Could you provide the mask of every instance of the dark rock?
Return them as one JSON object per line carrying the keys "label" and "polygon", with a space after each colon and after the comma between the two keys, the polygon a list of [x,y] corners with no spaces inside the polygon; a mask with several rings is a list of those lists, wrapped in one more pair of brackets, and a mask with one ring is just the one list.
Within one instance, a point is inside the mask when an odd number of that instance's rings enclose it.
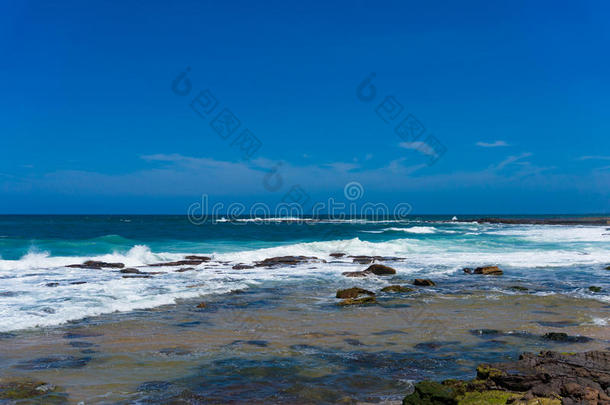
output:
{"label": "dark rock", "polygon": [[184,328],[193,327],[197,326],[201,324],[201,321],[186,321],[188,322],[183,322],[175,325],[178,327],[182,327]]}
{"label": "dark rock", "polygon": [[126,266],[122,263],[110,263],[98,261],[86,261],[82,264],[75,264],[66,266],[66,267],[73,268],[94,269],[111,268],[115,268],[120,269]]}
{"label": "dark rock", "polygon": [[268,342],[263,340],[250,340],[246,341],[242,340],[236,340],[231,343],[231,345],[237,345],[246,344],[261,347],[266,347],[268,346]]}
{"label": "dark rock", "polygon": [[143,383],[139,386],[138,386],[137,390],[141,392],[167,391],[173,386],[173,383],[165,381],[150,381]]}
{"label": "dark rock", "polygon": [[436,284],[432,281],[428,279],[415,279],[413,283],[414,285],[419,286],[435,286]]}
{"label": "dark rock", "polygon": [[139,270],[135,268],[125,268],[120,270],[120,273],[129,274],[139,274],[141,273],[140,270]]}
{"label": "dark rock", "polygon": [[161,354],[168,355],[178,355],[176,356],[188,355],[192,353],[191,351],[183,348],[175,347],[173,348],[164,348],[159,351]]}
{"label": "dark rock", "polygon": [[502,335],[502,332],[498,330],[492,329],[476,329],[470,331],[471,334],[477,336],[481,337],[485,336],[488,337],[494,337]]}
{"label": "dark rock", "polygon": [[477,378],[471,381],[445,380],[442,384],[428,381],[417,383],[412,394],[404,398],[403,405],[480,404],[541,404],[556,405],[563,404],[604,405],[610,403],[608,392],[610,385],[610,351],[594,351],[582,353],[568,354],[546,351],[536,355],[529,353],[522,354],[518,361],[494,364],[483,364],[477,367]]}
{"label": "dark rock", "polygon": [[349,338],[344,339],[344,341],[352,346],[364,346],[364,344],[360,341],[357,339]]}
{"label": "dark rock", "polygon": [[381,289],[381,292],[404,293],[415,291],[411,288],[398,285],[390,285],[392,286],[388,286]]}
{"label": "dark rock", "polygon": [[404,258],[394,257],[374,256],[358,255],[356,256],[349,256],[347,257],[352,258],[353,262],[359,264],[370,264],[377,261],[377,262],[382,261],[400,261],[404,260]]}
{"label": "dark rock", "polygon": [[399,330],[382,330],[384,331],[374,332],[373,331],[372,335],[381,336],[390,335],[403,334],[405,335],[409,333]]}
{"label": "dark rock", "polygon": [[78,339],[103,336],[101,335],[103,334],[92,332],[72,332],[68,333],[65,333],[63,336],[64,339]]}
{"label": "dark rock", "polygon": [[55,282],[51,282],[53,283],[47,283],[46,286],[49,287],[55,287],[59,286],[59,283]]}
{"label": "dark rock", "polygon": [[502,275],[503,271],[496,266],[486,266],[482,267],[478,267],[474,269],[473,274],[492,275]]}
{"label": "dark rock", "polygon": [[340,299],[351,298],[355,298],[362,294],[371,295],[371,296],[375,295],[375,293],[358,287],[353,287],[348,289],[338,290],[336,294],[336,298],[342,298]]}
{"label": "dark rock", "polygon": [[370,273],[377,275],[389,275],[396,274],[396,270],[390,267],[384,265],[378,264],[373,264],[366,269],[365,272]]}
{"label": "dark rock", "polygon": [[368,264],[372,263],[375,259],[374,257],[368,256],[348,256],[348,257],[353,259],[353,263],[362,264]]}
{"label": "dark rock", "polygon": [[211,257],[205,256],[191,255],[189,256],[185,256],[185,260],[190,260],[197,261],[206,262],[211,260]]}
{"label": "dark rock", "polygon": [[579,324],[578,322],[568,321],[538,321],[537,323],[542,326],[549,327],[554,327],[558,328],[569,327],[578,326]]}
{"label": "dark rock", "polygon": [[196,307],[197,308],[201,309],[206,308],[206,303],[204,302],[199,303]]}
{"label": "dark rock", "polygon": [[290,266],[311,261],[320,260],[316,257],[296,256],[284,256],[282,257],[276,257],[268,258],[262,261],[256,262],[256,267],[263,267],[286,266]]}
{"label": "dark rock", "polygon": [[562,396],[562,403],[590,403],[608,403],[610,399],[604,391],[610,386],[610,351],[594,351],[572,354],[563,354],[549,351],[545,351],[537,355],[529,353],[522,354],[518,361],[491,365],[481,365],[477,370],[477,378],[488,388],[522,392],[526,392],[532,396],[550,396],[555,395]]}
{"label": "dark rock", "polygon": [[125,279],[134,278],[150,278],[153,276],[146,274],[140,274],[136,275],[124,275],[121,277]]}
{"label": "dark rock", "polygon": [[233,266],[232,269],[238,270],[245,269],[251,269],[255,267],[251,265],[241,264],[241,263]]}
{"label": "dark rock", "polygon": [[340,258],[345,256],[345,253],[332,253],[328,255],[331,257],[336,258]]}
{"label": "dark rock", "polygon": [[365,277],[370,273],[368,273],[364,271],[356,271],[352,272],[344,272],[341,274],[347,277]]}
{"label": "dark rock", "polygon": [[592,341],[593,339],[588,337],[582,336],[572,336],[565,333],[551,332],[541,336],[545,340],[549,340],[557,342],[574,343],[584,343]]}
{"label": "dark rock", "polygon": [[74,281],[76,282],[72,282],[69,284],[74,285],[80,285],[88,283],[85,281]]}
{"label": "dark rock", "polygon": [[193,267],[184,267],[186,268],[181,268],[174,271],[176,272],[183,272],[195,270],[195,268]]}
{"label": "dark rock", "polygon": [[610,270],[610,266],[606,266],[608,267],[605,267],[605,270]]}
{"label": "dark rock", "polygon": [[396,274],[396,270],[390,267],[384,265],[378,264],[373,264],[363,271],[347,272],[343,272],[342,275],[349,277],[363,277],[367,276],[371,274],[380,275],[389,275]]}
{"label": "dark rock", "polygon": [[593,292],[598,293],[602,291],[602,288],[598,286],[591,286],[587,289],[589,289],[589,291]]}
{"label": "dark rock", "polygon": [[71,346],[77,348],[85,348],[94,346],[94,344],[89,342],[81,341],[74,341],[67,343]]}
{"label": "dark rock", "polygon": [[355,298],[351,298],[345,299],[339,302],[338,305],[342,306],[359,305],[363,305],[374,304],[377,302],[375,297],[373,296],[367,296],[369,297]]}
{"label": "dark rock", "polygon": [[205,262],[206,261],[201,260],[197,260],[193,259],[194,260],[184,260],[169,262],[157,263],[151,264],[148,266],[153,267],[167,267],[184,266],[188,266],[199,265]]}

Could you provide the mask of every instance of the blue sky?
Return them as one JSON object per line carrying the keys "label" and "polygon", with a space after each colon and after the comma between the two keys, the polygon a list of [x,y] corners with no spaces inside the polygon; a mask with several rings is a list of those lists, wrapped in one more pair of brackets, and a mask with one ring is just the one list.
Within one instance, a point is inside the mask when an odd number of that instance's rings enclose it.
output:
{"label": "blue sky", "polygon": [[[609,3],[601,1],[565,2],[367,2],[212,2],[4,1],[0,7],[0,92],[0,213],[182,213],[204,193],[213,201],[275,204],[296,184],[315,201],[342,197],[345,183],[359,181],[365,190],[363,201],[412,204],[414,213],[610,213],[610,152]],[[235,134],[223,140],[209,124],[224,107],[232,111],[241,123]],[[411,113],[426,130],[416,139],[400,139],[394,128]],[[218,101],[217,108],[202,118],[189,105],[206,88]],[[247,128],[262,144],[255,154],[245,160],[236,138]],[[386,123],[377,111],[390,95],[403,109]],[[189,67],[190,93],[183,96],[172,91],[172,81]],[[358,97],[358,87],[373,72],[374,99],[368,102]],[[264,186],[265,175],[275,167],[283,182],[272,190]]]}

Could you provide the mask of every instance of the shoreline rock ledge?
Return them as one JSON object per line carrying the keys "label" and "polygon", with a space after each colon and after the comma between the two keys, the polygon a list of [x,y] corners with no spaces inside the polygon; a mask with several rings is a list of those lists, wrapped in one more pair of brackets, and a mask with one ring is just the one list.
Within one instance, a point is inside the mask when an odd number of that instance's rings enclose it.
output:
{"label": "shoreline rock ledge", "polygon": [[582,405],[610,405],[610,351],[604,350],[570,354],[548,351],[544,351],[537,355],[530,353],[523,353],[518,361],[493,364],[483,364],[478,367],[476,379],[470,381],[448,380],[441,382],[423,381],[415,385],[414,392],[404,398],[403,405],[427,404],[432,405],[500,404]]}

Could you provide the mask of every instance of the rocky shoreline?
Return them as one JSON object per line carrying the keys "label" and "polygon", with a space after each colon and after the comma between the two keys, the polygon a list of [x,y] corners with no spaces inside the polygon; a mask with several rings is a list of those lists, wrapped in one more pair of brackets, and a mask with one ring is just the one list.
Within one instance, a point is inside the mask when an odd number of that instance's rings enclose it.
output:
{"label": "rocky shoreline", "polygon": [[414,392],[404,398],[403,405],[446,405],[479,404],[576,405],[610,405],[610,351],[594,351],[579,353],[561,353],[549,351],[544,351],[539,354],[523,353],[517,361],[493,364],[483,364],[478,367],[476,378],[470,381],[446,380],[441,383],[429,381],[418,382],[414,387]]}

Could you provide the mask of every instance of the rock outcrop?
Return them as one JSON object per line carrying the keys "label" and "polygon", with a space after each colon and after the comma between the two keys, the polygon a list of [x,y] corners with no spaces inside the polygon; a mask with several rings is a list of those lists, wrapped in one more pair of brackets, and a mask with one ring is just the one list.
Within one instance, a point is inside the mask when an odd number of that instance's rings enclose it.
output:
{"label": "rock outcrop", "polygon": [[530,353],[523,353],[518,361],[494,364],[484,364],[477,367],[477,378],[469,382],[448,380],[441,383],[425,381],[416,385],[413,393],[404,398],[403,405],[420,404],[522,404],[574,405],[578,404],[589,405],[610,405],[610,351],[594,351],[572,354],[563,354],[549,351],[545,351],[537,355]]}
{"label": "rock outcrop", "polygon": [[413,283],[413,285],[420,286],[435,286],[436,284],[436,283],[428,279],[415,279]]}
{"label": "rock outcrop", "polygon": [[375,293],[358,287],[353,287],[348,289],[338,290],[336,294],[336,298],[346,299],[347,298],[355,298],[359,296],[364,294],[369,295],[374,297]]}
{"label": "rock outcrop", "polygon": [[503,272],[499,267],[495,266],[485,266],[481,267],[478,267],[474,269],[473,274],[490,275],[501,275],[504,273]]}
{"label": "rock outcrop", "polygon": [[90,260],[80,264],[74,264],[65,266],[71,268],[94,269],[113,268],[117,269],[121,269],[126,266],[122,263],[110,263],[99,261],[94,261]]}

